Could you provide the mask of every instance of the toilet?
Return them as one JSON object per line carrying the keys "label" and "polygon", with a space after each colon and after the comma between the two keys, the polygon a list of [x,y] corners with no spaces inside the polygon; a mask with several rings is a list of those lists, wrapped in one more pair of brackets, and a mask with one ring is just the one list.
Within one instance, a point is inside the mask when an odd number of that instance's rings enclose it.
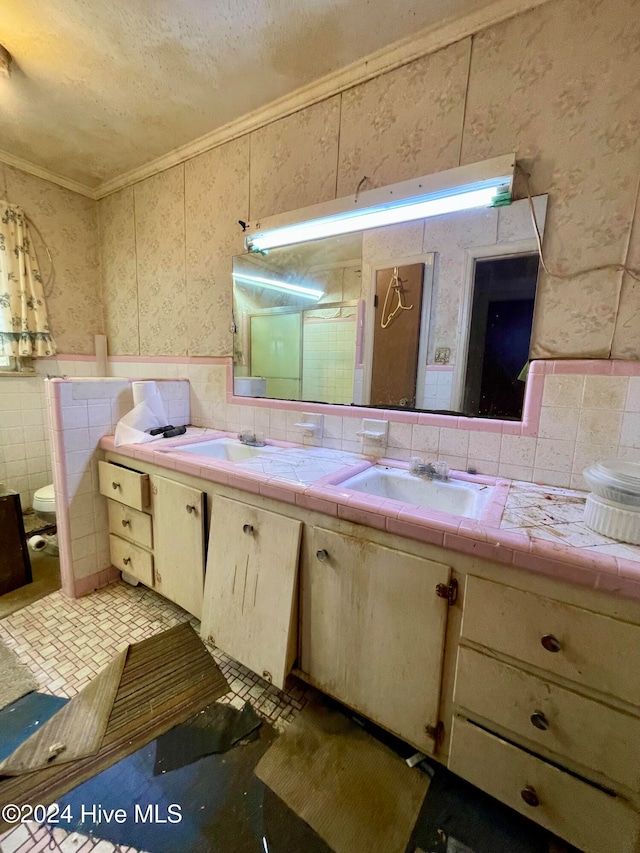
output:
{"label": "toilet", "polygon": [[41,488],[35,492],[32,504],[34,512],[45,521],[51,524],[55,523],[56,517],[56,512],[54,488],[53,483]]}

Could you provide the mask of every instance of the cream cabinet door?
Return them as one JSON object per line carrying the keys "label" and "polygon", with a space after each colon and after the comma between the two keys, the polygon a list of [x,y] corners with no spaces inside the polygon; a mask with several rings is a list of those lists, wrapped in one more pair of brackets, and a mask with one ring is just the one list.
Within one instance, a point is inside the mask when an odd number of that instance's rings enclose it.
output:
{"label": "cream cabinet door", "polygon": [[211,521],[201,636],[261,676],[282,688],[295,658],[297,634],[295,622],[297,614],[296,606],[297,574],[302,523],[296,520],[217,495],[212,501]]}
{"label": "cream cabinet door", "polygon": [[435,751],[435,739],[425,728],[437,726],[448,601],[436,594],[436,584],[448,584],[451,574],[448,566],[359,539],[313,527],[309,565],[303,565],[301,607],[301,667],[316,686],[429,754]]}
{"label": "cream cabinet door", "polygon": [[201,491],[153,474],[151,486],[153,511],[153,530],[155,573],[155,587],[157,591],[195,616],[201,619],[203,593],[204,573],[205,495]]}

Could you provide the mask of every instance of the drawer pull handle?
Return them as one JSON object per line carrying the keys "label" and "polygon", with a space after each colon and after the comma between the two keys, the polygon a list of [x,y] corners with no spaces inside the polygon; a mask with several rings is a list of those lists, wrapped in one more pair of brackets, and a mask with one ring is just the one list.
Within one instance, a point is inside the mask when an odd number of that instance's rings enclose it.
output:
{"label": "drawer pull handle", "polygon": [[112,487],[115,491],[116,490],[121,488],[121,484],[118,482],[112,481]]}
{"label": "drawer pull handle", "polygon": [[320,549],[316,552],[316,556],[319,561],[324,562],[328,561],[329,559],[329,554],[327,550],[325,549]]}
{"label": "drawer pull handle", "polygon": [[532,786],[527,786],[521,790],[521,796],[524,802],[528,805],[532,807],[537,807],[540,805],[540,801],[536,791]]}
{"label": "drawer pull handle", "polygon": [[242,529],[244,533],[248,535],[252,535],[254,533],[254,529],[253,525],[249,524],[244,524]]}
{"label": "drawer pull handle", "polygon": [[187,513],[191,514],[197,512],[196,507],[193,505],[186,505],[186,509]]}
{"label": "drawer pull handle", "polygon": [[131,562],[131,558],[129,557],[125,557],[123,558],[123,562],[125,565],[129,565]]}
{"label": "drawer pull handle", "polygon": [[558,653],[561,649],[561,645],[559,640],[553,635],[546,635],[542,637],[541,642],[542,646],[548,651],[554,653]]}
{"label": "drawer pull handle", "polygon": [[121,521],[123,527],[131,526],[131,521],[128,519],[122,519],[122,523]]}
{"label": "drawer pull handle", "polygon": [[531,724],[536,728],[542,731],[548,730],[549,726],[549,722],[544,713],[540,711],[536,711],[531,715],[530,720]]}

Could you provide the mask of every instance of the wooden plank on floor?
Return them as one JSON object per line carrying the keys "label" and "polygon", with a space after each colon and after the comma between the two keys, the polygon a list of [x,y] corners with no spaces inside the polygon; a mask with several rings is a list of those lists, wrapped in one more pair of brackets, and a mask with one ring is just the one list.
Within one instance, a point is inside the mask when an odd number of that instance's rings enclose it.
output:
{"label": "wooden plank on floor", "polygon": [[[23,805],[38,803],[51,804],[64,794],[131,754],[175,726],[185,721],[230,690],[226,680],[202,642],[187,622],[162,633],[130,646],[101,747],[97,753],[72,762],[50,767],[17,777],[0,778],[0,803]],[[10,828],[0,820],[0,832]]]}
{"label": "wooden plank on floor", "polygon": [[263,782],[321,837],[337,853],[351,853],[356,850],[371,853],[402,853],[406,850],[428,788],[429,778],[418,769],[410,769],[401,758],[342,714],[319,701],[308,705],[264,755],[255,769],[256,776]]}
{"label": "wooden plank on floor", "polygon": [[101,748],[120,682],[128,651],[121,652],[80,692],[0,764],[0,776],[14,776],[78,759],[95,753]]}

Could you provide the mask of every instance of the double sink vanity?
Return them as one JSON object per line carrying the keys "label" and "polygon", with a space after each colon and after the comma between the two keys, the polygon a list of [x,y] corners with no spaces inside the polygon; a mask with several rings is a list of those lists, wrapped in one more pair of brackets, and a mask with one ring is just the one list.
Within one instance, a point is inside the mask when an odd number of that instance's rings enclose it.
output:
{"label": "double sink vanity", "polygon": [[[501,525],[513,488],[510,481],[456,472],[446,481],[411,473],[407,464],[389,460],[373,461],[353,453],[279,443],[253,447],[223,433],[190,430],[185,438],[115,448],[112,437],[101,439],[100,490],[108,499],[112,564],[201,618],[202,637],[280,688],[291,672],[448,766],[454,772],[585,851],[638,851],[640,828],[640,601],[617,588],[616,558],[567,545],[554,545]],[[579,513],[581,502],[558,489],[529,488],[561,516],[568,506]]]}

